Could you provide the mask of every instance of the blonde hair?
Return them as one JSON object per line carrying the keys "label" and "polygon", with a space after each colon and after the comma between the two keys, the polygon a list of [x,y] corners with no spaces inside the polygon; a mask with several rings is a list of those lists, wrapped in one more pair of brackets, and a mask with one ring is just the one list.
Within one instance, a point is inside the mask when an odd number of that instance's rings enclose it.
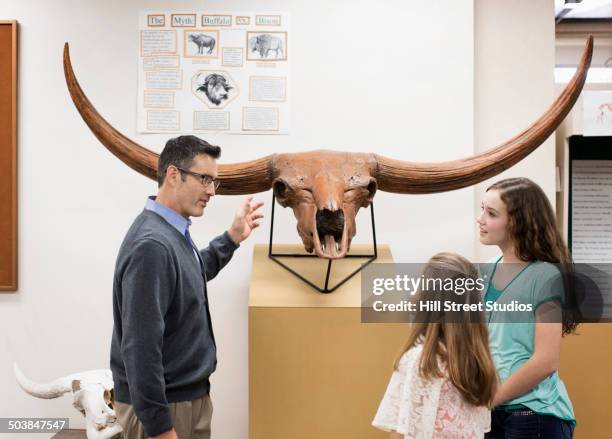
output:
{"label": "blonde hair", "polygon": [[[451,315],[442,311],[433,310],[420,313],[417,323],[412,324],[408,339],[401,353],[396,360],[394,366],[397,371],[402,355],[418,343],[422,341],[423,347],[418,371],[424,378],[443,377],[444,373],[440,369],[441,364],[445,365],[451,382],[470,404],[491,407],[498,384],[497,372],[488,347],[488,333],[483,312],[456,312]],[[422,273],[426,279],[478,279],[478,272],[474,265],[460,255],[443,252],[435,255],[429,260]],[[426,294],[428,300],[444,302],[443,295],[448,298],[448,291],[443,292],[436,288],[428,290],[421,289],[416,293],[421,297]],[[461,294],[453,294],[453,301],[469,304],[480,302],[480,294],[472,292]]]}

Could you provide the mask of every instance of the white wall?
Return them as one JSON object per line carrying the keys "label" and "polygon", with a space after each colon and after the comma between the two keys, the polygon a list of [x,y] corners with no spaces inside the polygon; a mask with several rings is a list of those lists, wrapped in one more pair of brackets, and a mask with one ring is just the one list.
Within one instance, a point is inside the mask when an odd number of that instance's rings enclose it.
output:
{"label": "white wall", "polygon": [[[107,367],[112,326],[111,283],[116,253],[126,230],[156,186],[121,163],[97,142],[74,108],[65,88],[61,60],[63,42],[70,41],[73,66],[82,86],[98,110],[120,131],[159,152],[167,136],[135,134],[137,43],[137,17],[140,10],[221,11],[257,10],[261,2],[131,1],[69,1],[18,0],[0,3],[0,16],[20,21],[19,130],[19,293],[0,295],[0,416],[71,416],[72,425],[83,426],[80,415],[70,407],[69,398],[49,401],[35,399],[20,391],[13,378],[11,364],[17,360],[26,374],[41,382],[75,371]],[[317,1],[268,1],[265,10],[284,10],[292,14],[292,130],[289,136],[244,136],[210,135],[206,139],[223,147],[223,163],[254,158],[270,153],[324,148],[354,151],[374,151],[393,157],[421,161],[447,160],[472,154],[473,5],[471,0],[422,2]],[[230,266],[210,285],[211,305],[219,350],[219,368],[213,376],[214,428],[222,438],[244,438],[247,434],[247,299],[253,243],[267,241],[267,220],[262,227],[237,253]],[[471,189],[454,193],[428,196],[396,196],[378,193],[376,203],[379,242],[390,244],[397,260],[422,260],[443,248],[471,254],[473,237]],[[219,196],[209,206],[203,219],[196,220],[192,234],[201,245],[228,226],[239,199]],[[280,241],[296,240],[295,222],[287,212],[285,225],[278,228]],[[361,214],[360,229],[366,232],[367,215]],[[364,233],[355,242],[368,242],[370,233]],[[269,203],[270,192],[259,197]],[[449,101],[459,111],[448,111]],[[423,229],[431,230],[424,239]]]}
{"label": "white wall", "polygon": [[[52,401],[38,400],[23,393],[14,382],[11,366],[15,360],[32,379],[44,381],[75,371],[107,367],[112,326],[111,285],[115,256],[125,232],[157,185],[127,168],[97,142],[71,104],[63,78],[61,54],[64,41],[70,41],[73,66],[82,86],[98,110],[120,131],[159,152],[168,136],[135,134],[137,43],[137,17],[140,10],[254,11],[261,2],[249,1],[74,1],[14,0],[0,3],[0,17],[20,21],[19,130],[19,293],[0,296],[0,416],[71,416],[72,426],[84,425],[67,398]],[[289,136],[243,136],[211,135],[204,138],[223,147],[223,163],[255,158],[270,153],[324,148],[353,151],[371,151],[412,161],[442,161],[469,156],[478,148],[508,138],[540,114],[552,100],[553,53],[552,0],[505,2],[494,0],[473,0],[399,1],[275,1],[266,2],[266,11],[283,10],[292,14],[292,128]],[[214,428],[222,439],[247,437],[247,300],[253,243],[267,243],[268,220],[236,254],[231,264],[210,284],[211,305],[219,351],[219,368],[213,376]],[[449,250],[475,256],[474,188],[449,193],[423,196],[403,196],[380,193],[376,196],[378,242],[391,244],[396,261],[424,261],[436,251]],[[239,199],[218,196],[193,226],[193,239],[202,244],[228,226]],[[554,152],[549,143],[521,168],[551,192],[554,187]],[[293,217],[285,210],[276,226],[278,241],[297,241]],[[356,242],[369,242],[368,215],[361,212]],[[493,112],[503,100],[505,112]],[[269,204],[270,193],[258,196]]]}
{"label": "white wall", "polygon": [[[502,0],[475,0],[475,102],[474,127],[475,150],[480,152],[503,143],[526,128],[549,108],[556,96],[554,90],[554,4],[552,0],[518,0],[510,2]],[[528,177],[540,185],[555,207],[555,155],[554,136],[551,136],[546,142],[524,160],[503,173],[474,187],[474,212],[479,214],[482,196],[490,184],[502,178],[519,177]],[[499,252],[497,247],[485,247],[475,240],[475,258],[485,262]]]}

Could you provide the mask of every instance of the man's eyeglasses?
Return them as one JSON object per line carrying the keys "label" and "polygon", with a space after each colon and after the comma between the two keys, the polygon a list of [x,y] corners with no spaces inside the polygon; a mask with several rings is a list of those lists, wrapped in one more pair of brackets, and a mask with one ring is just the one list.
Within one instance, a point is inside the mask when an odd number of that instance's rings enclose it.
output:
{"label": "man's eyeglasses", "polygon": [[175,166],[181,173],[188,174],[193,176],[200,180],[200,182],[205,188],[212,184],[214,185],[214,189],[217,190],[220,184],[220,180],[216,179],[209,175],[197,173],[180,168]]}

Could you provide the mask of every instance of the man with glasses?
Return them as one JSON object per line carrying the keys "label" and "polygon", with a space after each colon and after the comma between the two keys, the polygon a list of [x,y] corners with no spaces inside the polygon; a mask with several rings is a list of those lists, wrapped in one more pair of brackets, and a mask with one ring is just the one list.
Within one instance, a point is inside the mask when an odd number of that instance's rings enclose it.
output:
{"label": "man with glasses", "polygon": [[207,283],[228,263],[239,243],[247,238],[263,216],[258,210],[263,203],[252,203],[252,197],[247,197],[241,204],[229,229],[211,242],[207,248],[198,250],[189,233],[190,217],[200,217],[218,187],[216,159],[220,156],[220,148],[194,136],[181,136],[169,140],[160,156],[158,166],[158,195],[148,199],[144,210],[135,220],[122,243],[116,263],[113,285],[113,311],[114,323],[110,362],[114,381],[115,410],[125,438],[196,439],[209,438],[212,413],[209,378],[216,368],[216,346],[208,304]]}

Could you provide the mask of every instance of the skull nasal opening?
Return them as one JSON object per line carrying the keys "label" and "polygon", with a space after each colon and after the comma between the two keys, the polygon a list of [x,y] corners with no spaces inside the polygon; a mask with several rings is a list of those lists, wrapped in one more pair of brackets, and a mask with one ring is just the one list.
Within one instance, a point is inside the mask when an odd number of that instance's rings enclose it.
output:
{"label": "skull nasal opening", "polygon": [[342,209],[334,211],[327,209],[322,209],[317,211],[316,216],[317,232],[320,238],[326,235],[332,235],[337,242],[341,240],[344,227],[344,214]]}

